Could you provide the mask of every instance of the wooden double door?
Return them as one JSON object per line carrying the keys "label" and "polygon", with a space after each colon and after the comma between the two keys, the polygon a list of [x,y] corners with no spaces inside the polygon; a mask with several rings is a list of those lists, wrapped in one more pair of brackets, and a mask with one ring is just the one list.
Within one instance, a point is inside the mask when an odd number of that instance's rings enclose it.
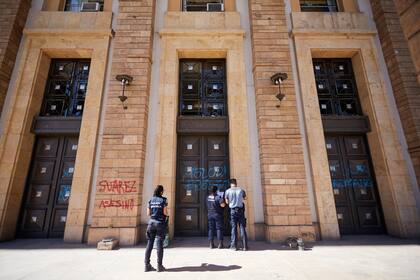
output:
{"label": "wooden double door", "polygon": [[38,137],[35,145],[31,167],[29,172],[24,196],[22,206],[20,221],[18,227],[17,236],[27,238],[59,238],[63,237],[67,216],[68,203],[70,198],[72,181],[74,171],[75,159],[78,148],[78,137],[57,136],[55,137]]}
{"label": "wooden double door", "polygon": [[[211,190],[212,185],[218,186],[220,191],[225,191],[228,185],[229,172],[228,136],[222,135],[178,135],[177,160],[176,201],[175,226],[175,234],[178,236],[203,236],[207,234],[207,214],[206,199]],[[225,233],[229,229],[226,215],[227,211],[225,209]]]}
{"label": "wooden double door", "polygon": [[385,233],[385,231],[379,197],[365,135],[332,135],[326,134],[326,148],[328,156],[330,173],[332,181],[333,190],[335,201],[338,222],[341,234],[378,234]]}

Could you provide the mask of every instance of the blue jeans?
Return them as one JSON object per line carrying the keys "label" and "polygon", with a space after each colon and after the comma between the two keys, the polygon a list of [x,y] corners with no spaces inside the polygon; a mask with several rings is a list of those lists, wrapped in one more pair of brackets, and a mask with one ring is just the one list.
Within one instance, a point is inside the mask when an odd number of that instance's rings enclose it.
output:
{"label": "blue jeans", "polygon": [[165,237],[166,231],[166,226],[165,222],[161,222],[153,219],[149,221],[146,233],[147,241],[147,245],[145,255],[145,265],[149,265],[150,263],[150,258],[153,247],[154,246],[155,238],[157,239],[157,253],[158,265],[162,265],[163,257],[163,242]]}
{"label": "blue jeans", "polygon": [[209,230],[208,235],[209,241],[213,241],[214,239],[215,234],[217,234],[217,238],[219,241],[223,241],[223,233],[224,221],[223,214],[209,214],[208,217],[208,224]]}
{"label": "blue jeans", "polygon": [[244,247],[247,247],[247,239],[246,226],[245,209],[243,208],[232,208],[230,213],[231,215],[231,247],[237,248],[238,235],[237,232],[237,226],[239,225],[240,230],[240,234],[242,241]]}

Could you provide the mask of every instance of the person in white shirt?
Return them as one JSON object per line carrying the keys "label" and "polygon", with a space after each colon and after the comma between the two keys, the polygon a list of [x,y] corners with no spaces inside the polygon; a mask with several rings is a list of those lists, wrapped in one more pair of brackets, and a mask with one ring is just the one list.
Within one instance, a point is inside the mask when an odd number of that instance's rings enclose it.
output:
{"label": "person in white shirt", "polygon": [[248,250],[248,243],[247,239],[246,226],[245,209],[244,200],[246,200],[246,192],[242,188],[238,187],[236,179],[232,178],[230,181],[230,188],[226,191],[225,196],[226,204],[228,204],[230,209],[231,225],[231,240],[230,249],[234,250],[238,250],[237,241],[238,239],[237,228],[238,224],[240,229],[240,234],[242,242],[242,250]]}

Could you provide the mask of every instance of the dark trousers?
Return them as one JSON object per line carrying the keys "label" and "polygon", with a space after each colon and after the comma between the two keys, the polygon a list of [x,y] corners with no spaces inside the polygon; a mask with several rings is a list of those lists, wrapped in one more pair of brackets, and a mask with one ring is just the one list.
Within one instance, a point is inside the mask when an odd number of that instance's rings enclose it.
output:
{"label": "dark trousers", "polygon": [[166,227],[164,222],[162,222],[155,220],[150,220],[147,229],[146,233],[147,241],[147,245],[145,255],[145,265],[149,265],[150,263],[150,258],[152,250],[154,245],[155,239],[157,239],[157,253],[158,265],[162,265],[163,255],[163,242],[165,237],[166,231]]}
{"label": "dark trousers", "polygon": [[241,239],[244,247],[247,247],[247,239],[246,226],[245,209],[243,208],[231,208],[231,213],[230,211],[231,217],[231,247],[233,247],[237,248],[238,235],[237,231],[237,227],[239,224]]}
{"label": "dark trousers", "polygon": [[224,219],[223,214],[209,214],[208,217],[208,229],[209,227],[208,235],[209,241],[213,241],[215,236],[216,233],[218,241],[223,241],[223,235]]}

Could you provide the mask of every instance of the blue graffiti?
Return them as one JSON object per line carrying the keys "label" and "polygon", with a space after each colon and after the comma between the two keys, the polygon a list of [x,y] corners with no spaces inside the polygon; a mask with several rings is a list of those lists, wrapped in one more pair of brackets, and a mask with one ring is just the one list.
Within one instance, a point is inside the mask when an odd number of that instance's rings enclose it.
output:
{"label": "blue graffiti", "polygon": [[184,187],[187,190],[196,191],[203,190],[207,190],[211,187],[215,185],[219,187],[219,190],[225,189],[228,184],[228,177],[227,179],[228,170],[226,166],[220,166],[218,167],[213,167],[208,169],[202,168],[192,167],[184,173],[182,180],[185,182]]}
{"label": "blue graffiti", "polygon": [[357,164],[359,165],[356,165],[356,171],[359,173],[367,173],[368,170],[366,165],[361,164]]}
{"label": "blue graffiti", "polygon": [[69,185],[61,185],[60,191],[59,193],[58,200],[61,202],[65,202],[69,199],[71,190],[71,186]]}
{"label": "blue graffiti", "polygon": [[373,187],[373,183],[371,179],[366,178],[364,179],[332,179],[332,184],[333,188],[347,188],[351,187],[358,188],[369,188]]}

